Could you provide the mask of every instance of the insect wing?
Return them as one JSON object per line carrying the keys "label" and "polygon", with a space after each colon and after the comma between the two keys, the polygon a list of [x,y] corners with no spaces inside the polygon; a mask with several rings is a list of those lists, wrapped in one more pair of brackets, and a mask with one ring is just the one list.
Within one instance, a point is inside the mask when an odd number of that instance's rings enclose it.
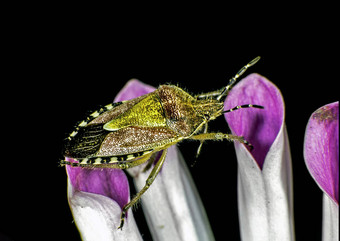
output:
{"label": "insect wing", "polygon": [[70,140],[69,139],[65,145],[65,150],[64,155],[68,157],[77,158],[85,158],[89,156],[93,156],[99,150],[102,143],[105,138],[109,132],[103,129],[103,124],[94,124],[92,125],[87,125],[86,127],[82,127],[78,129],[76,136]]}
{"label": "insect wing", "polygon": [[128,154],[136,153],[141,152],[148,150],[153,150],[158,151],[166,148],[170,145],[176,144],[182,138],[175,134],[172,130],[168,128],[158,127],[139,127],[131,126],[129,127],[123,128],[117,131],[110,132],[103,141],[100,150],[95,154],[98,156],[112,156]]}
{"label": "insect wing", "polygon": [[[75,130],[71,134],[65,146],[65,156],[77,159],[82,163],[86,160],[89,164],[112,163],[116,161],[123,162],[143,157],[144,155],[167,148],[167,147],[176,143],[181,140],[175,132],[166,127],[161,106],[153,92],[149,94],[127,101],[111,104],[103,107],[89,115],[86,120],[79,123]],[[122,115],[126,115],[126,113],[133,112],[131,115],[142,115],[149,112],[146,108],[150,108],[154,114],[158,114],[157,118],[142,118],[137,122],[130,122],[128,127],[125,123],[121,123],[115,130],[107,130],[104,124],[111,123],[115,123],[115,120],[120,120]],[[131,116],[127,116],[126,120],[131,120]],[[139,110],[143,113],[138,112]]]}
{"label": "insect wing", "polygon": [[75,129],[69,136],[66,140],[64,147],[64,156],[68,157],[79,158],[84,158],[88,156],[93,155],[99,150],[101,142],[103,141],[108,132],[103,128],[104,124],[110,121],[128,110],[145,97],[146,96],[143,96],[127,101],[113,103],[107,105],[92,113],[88,116],[83,121],[79,122]]}

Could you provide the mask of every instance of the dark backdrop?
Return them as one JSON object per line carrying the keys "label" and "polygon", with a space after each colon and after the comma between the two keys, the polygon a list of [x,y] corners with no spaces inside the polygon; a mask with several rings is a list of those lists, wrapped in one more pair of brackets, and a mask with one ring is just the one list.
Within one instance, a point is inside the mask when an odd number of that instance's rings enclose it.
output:
{"label": "dark backdrop", "polygon": [[[305,128],[311,113],[321,106],[338,100],[338,49],[331,19],[323,19],[322,25],[313,15],[294,23],[278,22],[270,24],[275,14],[270,15],[264,22],[249,18],[248,26],[222,18],[207,22],[200,16],[182,25],[173,25],[171,18],[158,26],[155,18],[144,25],[136,18],[132,24],[125,25],[125,21],[105,24],[77,19],[65,20],[57,14],[53,20],[46,21],[47,15],[32,22],[20,21],[16,26],[17,31],[11,29],[6,48],[5,80],[2,89],[2,124],[4,141],[1,181],[2,185],[0,233],[16,241],[31,237],[37,240],[47,240],[51,237],[62,240],[80,240],[67,203],[66,190],[66,174],[64,168],[58,167],[63,140],[72,129],[75,123],[83,118],[84,114],[100,105],[110,103],[118,92],[130,78],[136,78],[148,84],[155,86],[165,83],[177,84],[194,94],[222,87],[244,64],[259,55],[263,58],[245,74],[256,72],[268,78],[281,90],[286,104],[286,121],[293,160],[295,226],[297,240],[321,240],[322,193],[309,174],[305,166],[303,156],[303,143]],[[239,240],[236,192],[236,178],[237,168],[233,144],[211,142],[203,146],[202,153],[194,167],[190,169],[206,209],[216,240]],[[198,143],[190,142],[180,144],[180,149],[189,165],[193,161]],[[222,117],[210,124],[212,130],[229,131]],[[297,20],[300,13],[294,11]]]}

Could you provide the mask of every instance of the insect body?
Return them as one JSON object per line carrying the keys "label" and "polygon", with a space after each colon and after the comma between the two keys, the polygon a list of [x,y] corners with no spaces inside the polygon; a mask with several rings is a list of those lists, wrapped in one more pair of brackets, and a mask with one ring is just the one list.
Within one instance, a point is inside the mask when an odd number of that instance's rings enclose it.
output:
{"label": "insect body", "polygon": [[66,142],[64,155],[75,160],[75,162],[61,161],[61,164],[92,168],[113,168],[126,169],[148,162],[154,162],[157,153],[162,151],[161,156],[153,168],[142,190],[127,204],[123,207],[119,229],[123,227],[125,215],[128,209],[136,203],[142,195],[150,186],[159,172],[165,160],[167,148],[185,139],[199,140],[201,142],[197,152],[198,155],[205,140],[223,140],[238,141],[247,145],[251,146],[243,137],[222,133],[208,133],[208,122],[226,113],[237,109],[250,107],[263,108],[262,106],[246,104],[225,111],[223,101],[237,78],[243,74],[245,70],[256,63],[260,59],[257,57],[239,71],[230,81],[228,85],[220,90],[204,94],[193,96],[176,86],[170,85],[162,85],[154,92],[126,101],[110,104],[93,113],[85,120],[79,123],[75,130],[71,133]]}

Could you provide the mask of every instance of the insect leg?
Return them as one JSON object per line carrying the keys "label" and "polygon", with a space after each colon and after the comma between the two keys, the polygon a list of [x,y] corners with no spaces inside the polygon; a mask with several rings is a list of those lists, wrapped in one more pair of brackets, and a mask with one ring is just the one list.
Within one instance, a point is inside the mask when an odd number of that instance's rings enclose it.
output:
{"label": "insect leg", "polygon": [[236,81],[247,69],[255,64],[260,60],[260,56],[257,57],[251,61],[246,65],[241,68],[234,77],[233,77],[229,80],[229,84],[228,84],[217,98],[217,100],[220,100],[223,96],[227,95],[229,91],[235,83]]}
{"label": "insect leg", "polygon": [[121,222],[119,227],[118,228],[118,229],[122,229],[124,224],[124,222],[126,215],[127,210],[133,206],[141,197],[152,184],[160,170],[165,160],[165,159],[167,153],[167,149],[164,149],[160,158],[156,164],[155,165],[148,177],[145,185],[130,202],[126,204],[123,208],[121,216]]}
{"label": "insect leg", "polygon": [[146,172],[151,168],[153,163],[155,162],[157,155],[158,152],[154,153],[152,153],[154,154],[150,156],[152,157],[149,157],[147,165],[145,166],[142,172]]}
{"label": "insect leg", "polygon": [[[200,144],[197,151],[196,155],[196,159],[198,157],[201,151],[201,150],[204,140],[200,140]],[[208,125],[209,124],[205,123],[204,132],[202,133],[206,134],[208,129]]]}
{"label": "insect leg", "polygon": [[253,147],[253,146],[241,136],[231,135],[233,134],[215,133],[202,133],[204,134],[200,134],[192,136],[189,139],[204,141],[205,140],[222,140],[226,139],[230,141],[237,141],[241,143],[245,144],[249,146],[252,151]]}

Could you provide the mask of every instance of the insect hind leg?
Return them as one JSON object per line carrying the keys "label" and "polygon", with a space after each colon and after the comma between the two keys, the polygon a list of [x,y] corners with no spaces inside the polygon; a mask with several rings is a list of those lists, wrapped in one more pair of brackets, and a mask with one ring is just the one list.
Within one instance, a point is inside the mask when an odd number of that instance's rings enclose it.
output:
{"label": "insect hind leg", "polygon": [[159,160],[157,162],[153,168],[147,179],[144,187],[134,196],[132,200],[124,206],[121,215],[121,219],[120,226],[117,228],[122,230],[122,228],[123,228],[126,215],[126,213],[130,207],[131,208],[136,203],[152,184],[156,177],[160,171],[163,165],[167,153],[167,149],[164,149]]}

